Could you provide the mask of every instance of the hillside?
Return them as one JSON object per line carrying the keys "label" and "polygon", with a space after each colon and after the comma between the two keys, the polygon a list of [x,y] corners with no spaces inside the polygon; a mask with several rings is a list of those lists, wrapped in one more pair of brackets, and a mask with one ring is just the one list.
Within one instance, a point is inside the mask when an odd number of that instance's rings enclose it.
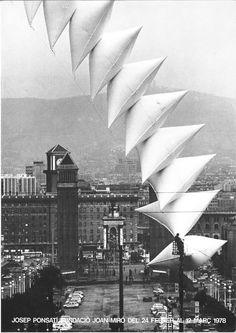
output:
{"label": "hillside", "polygon": [[[105,162],[111,149],[124,145],[124,126],[122,118],[114,124],[111,130],[107,129],[106,100],[105,95],[99,95],[93,104],[88,96],[83,96],[53,100],[47,100],[30,98],[16,99],[2,99],[2,171],[16,171],[22,169],[26,164],[39,159],[45,159],[45,152],[58,143],[71,151],[76,162],[80,165],[84,159],[92,159]],[[236,161],[236,100],[194,92],[189,92],[165,125],[183,125],[202,123],[207,124],[204,128],[188,147],[185,153],[197,154],[214,152],[221,156],[228,156]]]}

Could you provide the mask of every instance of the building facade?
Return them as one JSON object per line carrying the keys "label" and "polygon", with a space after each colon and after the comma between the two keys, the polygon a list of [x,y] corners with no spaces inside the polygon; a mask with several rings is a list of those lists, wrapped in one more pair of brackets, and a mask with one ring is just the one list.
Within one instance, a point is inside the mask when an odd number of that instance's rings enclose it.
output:
{"label": "building facade", "polygon": [[52,253],[52,239],[54,238],[55,244],[57,241],[56,237],[57,233],[57,205],[56,196],[52,195],[36,195],[32,196],[2,196],[2,234],[4,237],[4,250],[5,254],[9,254],[12,252],[19,250],[23,251],[27,250],[35,252],[40,250],[44,253]]}
{"label": "building facade", "polygon": [[1,194],[4,195],[16,195],[14,196],[21,195],[35,195],[36,193],[36,178],[33,176],[29,176],[25,174],[18,174],[15,176],[10,174],[6,174],[1,176]]}
{"label": "building facade", "polygon": [[[9,253],[16,251],[41,251],[52,255],[52,261],[64,262],[68,262],[69,252],[71,257],[75,258],[78,245],[98,245],[102,246],[103,242],[102,221],[103,217],[108,214],[111,203],[114,203],[119,209],[120,215],[126,218],[126,222],[124,228],[124,242],[132,248],[137,245],[138,241],[139,227],[139,215],[134,209],[138,207],[139,197],[139,186],[121,185],[111,185],[108,190],[98,189],[94,189],[86,183],[80,181],[77,188],[77,174],[78,168],[72,160],[68,151],[58,144],[47,152],[47,168],[45,171],[47,182],[47,193],[43,194],[22,195],[18,195],[16,191],[3,194],[2,199],[2,234],[4,238],[4,252]],[[65,248],[70,244],[71,248],[65,251]],[[70,269],[63,264],[63,269]],[[75,239],[78,241],[73,243]]]}
{"label": "building facade", "polygon": [[25,168],[26,175],[29,176],[33,177],[33,175],[36,179],[36,193],[38,193],[38,194],[43,192],[46,184],[46,176],[44,172],[45,168],[45,165],[43,161],[35,161],[34,160],[33,165],[27,165]]}

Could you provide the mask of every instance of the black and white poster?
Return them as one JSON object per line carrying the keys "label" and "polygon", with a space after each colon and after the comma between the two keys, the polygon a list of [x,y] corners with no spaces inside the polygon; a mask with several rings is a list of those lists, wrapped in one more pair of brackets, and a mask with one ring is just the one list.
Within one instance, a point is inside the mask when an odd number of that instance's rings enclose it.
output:
{"label": "black and white poster", "polygon": [[232,1],[126,1],[100,0],[58,1],[54,0],[14,1],[1,1],[1,298],[1,332],[58,332],[178,332],[234,332],[236,327],[236,114],[236,3]]}

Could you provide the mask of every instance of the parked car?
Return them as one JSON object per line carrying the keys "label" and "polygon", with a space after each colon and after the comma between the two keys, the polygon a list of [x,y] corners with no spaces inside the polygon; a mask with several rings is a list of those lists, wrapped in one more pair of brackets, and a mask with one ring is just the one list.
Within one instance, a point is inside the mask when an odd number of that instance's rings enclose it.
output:
{"label": "parked car", "polygon": [[63,317],[62,315],[57,323],[53,323],[53,331],[67,331],[71,329],[72,329],[72,323],[70,321],[71,317],[68,315],[63,315]]}
{"label": "parked car", "polygon": [[167,316],[167,312],[165,311],[163,311],[164,309],[162,311],[158,311],[156,315],[156,318],[160,318],[164,320],[166,320]]}
{"label": "parked car", "polygon": [[59,323],[54,323],[53,326],[53,331],[68,331],[72,329],[72,324],[71,324],[64,322],[57,322]]}
{"label": "parked car", "polygon": [[84,294],[82,294],[79,292],[74,292],[72,297],[78,296],[79,297],[82,299],[84,298]]}
{"label": "parked car", "polygon": [[74,296],[70,299],[70,302],[78,302],[80,305],[82,302],[82,301],[80,297]]}
{"label": "parked car", "polygon": [[156,288],[154,289],[153,290],[153,294],[156,295],[164,294],[164,291],[160,288]]}
{"label": "parked car", "polygon": [[78,308],[79,307],[79,303],[76,301],[69,301],[69,302],[64,304],[63,307],[66,308]]}
{"label": "parked car", "polygon": [[165,308],[163,307],[165,306],[161,303],[154,303],[151,308],[151,310],[157,310]]}

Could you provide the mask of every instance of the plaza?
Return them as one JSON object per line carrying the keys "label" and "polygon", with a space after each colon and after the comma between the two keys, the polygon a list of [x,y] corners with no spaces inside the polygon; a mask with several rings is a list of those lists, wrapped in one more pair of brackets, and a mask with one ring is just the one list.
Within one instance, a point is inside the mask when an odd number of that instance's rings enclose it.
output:
{"label": "plaza", "polygon": [[[119,312],[119,292],[117,284],[103,284],[99,285],[94,285],[78,287],[84,292],[85,298],[81,306],[75,309],[65,309],[66,314],[71,316],[75,322],[72,331],[110,331],[108,320],[115,314],[118,316]],[[152,284],[145,285],[140,283],[141,284],[124,285],[124,331],[137,331],[141,332],[148,331],[153,331],[155,324],[153,321],[153,316],[151,315],[150,308],[154,302],[143,302],[143,297],[153,297],[153,288]]]}

